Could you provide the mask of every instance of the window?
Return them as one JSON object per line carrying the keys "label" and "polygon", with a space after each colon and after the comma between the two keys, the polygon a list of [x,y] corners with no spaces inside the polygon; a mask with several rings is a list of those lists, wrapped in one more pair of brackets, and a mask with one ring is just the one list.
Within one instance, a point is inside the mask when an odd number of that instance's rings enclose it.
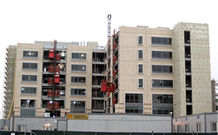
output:
{"label": "window", "polygon": [[154,88],[158,87],[159,88],[172,88],[173,86],[173,80],[159,80],[153,79],[152,82],[152,87]]}
{"label": "window", "polygon": [[143,59],[143,50],[138,50],[138,57],[139,59]]}
{"label": "window", "polygon": [[199,122],[200,123],[196,123],[196,130],[197,132],[201,132],[201,123]]}
{"label": "window", "polygon": [[143,73],[143,64],[139,64],[138,67],[138,73]]}
{"label": "window", "polygon": [[86,83],[86,77],[82,77],[72,76],[71,79],[71,83]]}
{"label": "window", "polygon": [[138,79],[138,86],[139,88],[143,88],[143,79]]}
{"label": "window", "polygon": [[181,125],[177,125],[177,133],[181,132]]}
{"label": "window", "polygon": [[212,128],[212,132],[217,132],[217,123],[215,122],[211,124],[213,125],[211,126]]}
{"label": "window", "polygon": [[143,95],[141,94],[125,94],[125,112],[128,113],[141,113],[142,115],[143,111]]}
{"label": "window", "polygon": [[77,59],[86,60],[86,53],[72,53],[72,59]]}
{"label": "window", "polygon": [[71,108],[70,112],[73,113],[85,113],[85,101],[71,101],[71,106],[70,110]]}
{"label": "window", "polygon": [[71,67],[71,71],[76,72],[86,72],[86,65],[78,65],[72,64]]}
{"label": "window", "polygon": [[22,75],[22,81],[29,82],[36,82],[37,80],[37,75]]}
{"label": "window", "polygon": [[23,51],[23,57],[30,57],[37,58],[38,56],[38,52],[36,51]]}
{"label": "window", "polygon": [[172,73],[172,66],[156,65],[152,65],[152,73]]}
{"label": "window", "polygon": [[185,132],[188,133],[189,131],[189,124],[185,124]]}
{"label": "window", "polygon": [[22,64],[23,69],[32,70],[37,70],[37,63],[23,63],[23,66]]}
{"label": "window", "polygon": [[218,106],[216,106],[216,110],[218,110]]}
{"label": "window", "polygon": [[153,114],[170,114],[170,112],[173,112],[173,95],[167,94],[152,94],[152,110]]}
{"label": "window", "polygon": [[30,108],[34,108],[35,106],[35,100],[25,99],[21,99],[21,107]]}
{"label": "window", "polygon": [[143,44],[143,36],[139,36],[138,39],[138,44],[141,45]]}
{"label": "window", "polygon": [[172,59],[172,52],[162,51],[152,51],[152,59]]}
{"label": "window", "polygon": [[36,87],[22,87],[21,90],[21,94],[36,94]]}
{"label": "window", "polygon": [[17,131],[22,132],[27,132],[27,125],[17,125]]}
{"label": "window", "polygon": [[160,37],[152,37],[152,45],[172,45],[172,38]]}
{"label": "window", "polygon": [[71,88],[71,95],[85,95],[86,93],[86,89],[76,88]]}

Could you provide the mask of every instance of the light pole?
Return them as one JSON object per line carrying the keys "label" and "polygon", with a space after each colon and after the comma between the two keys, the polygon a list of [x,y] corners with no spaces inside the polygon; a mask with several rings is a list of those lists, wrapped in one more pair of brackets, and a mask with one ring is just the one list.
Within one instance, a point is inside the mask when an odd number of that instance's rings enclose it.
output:
{"label": "light pole", "polygon": [[173,133],[173,112],[170,112],[171,120],[171,133]]}

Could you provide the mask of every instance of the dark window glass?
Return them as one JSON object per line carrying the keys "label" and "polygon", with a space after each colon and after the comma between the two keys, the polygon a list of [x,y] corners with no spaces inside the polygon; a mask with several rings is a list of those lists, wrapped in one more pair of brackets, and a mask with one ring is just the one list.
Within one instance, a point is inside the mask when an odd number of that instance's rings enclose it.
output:
{"label": "dark window glass", "polygon": [[23,63],[23,69],[25,69],[36,70],[37,68],[37,63]]}
{"label": "dark window glass", "polygon": [[152,73],[172,73],[172,66],[168,66],[158,65],[152,65]]}
{"label": "dark window glass", "polygon": [[86,93],[86,89],[75,88],[71,88],[71,95],[85,95]]}
{"label": "dark window glass", "polygon": [[160,37],[152,37],[152,45],[172,45],[172,38]]}
{"label": "dark window glass", "polygon": [[22,81],[36,82],[37,80],[37,75],[22,75]]}
{"label": "dark window glass", "polygon": [[100,110],[104,109],[104,101],[102,100],[92,100],[92,109],[99,109],[97,110],[101,109]]}
{"label": "dark window glass", "polygon": [[138,44],[142,45],[143,43],[143,36],[139,36],[138,39]]}
{"label": "dark window glass", "polygon": [[86,83],[86,77],[80,77],[72,76],[71,79],[71,83]]}
{"label": "dark window glass", "polygon": [[78,65],[72,64],[71,67],[71,71],[78,72],[85,72],[86,70],[86,65]]}
{"label": "dark window glass", "polygon": [[143,111],[143,95],[141,94],[126,94],[125,97],[125,112],[128,113],[141,113],[142,115]]}
{"label": "dark window glass", "polygon": [[70,112],[73,113],[85,113],[85,101],[71,101],[71,105],[70,110],[71,108]]}
{"label": "dark window glass", "polygon": [[153,79],[152,82],[152,87],[156,87],[165,88],[172,88],[173,86],[173,80],[157,80]]}
{"label": "dark window glass", "polygon": [[144,65],[140,64],[138,66],[138,71],[139,73],[143,73],[143,66]]}
{"label": "dark window glass", "polygon": [[25,99],[21,99],[21,107],[32,108],[36,107],[35,106],[35,100]]}
{"label": "dark window glass", "polygon": [[139,88],[143,88],[143,79],[139,79],[138,82],[138,86]]}
{"label": "dark window glass", "polygon": [[72,59],[77,59],[86,60],[86,53],[72,53]]}
{"label": "dark window glass", "polygon": [[138,58],[141,59],[143,58],[143,50],[138,50]]}
{"label": "dark window glass", "polygon": [[23,51],[23,57],[36,57],[37,59],[38,55],[38,52],[36,51]]}
{"label": "dark window glass", "polygon": [[21,94],[36,94],[36,87],[22,87],[21,90]]}
{"label": "dark window glass", "polygon": [[170,114],[170,112],[173,112],[173,95],[161,94],[153,94],[152,97],[152,108],[153,114]]}
{"label": "dark window glass", "polygon": [[160,51],[152,51],[152,59],[172,59],[172,52]]}

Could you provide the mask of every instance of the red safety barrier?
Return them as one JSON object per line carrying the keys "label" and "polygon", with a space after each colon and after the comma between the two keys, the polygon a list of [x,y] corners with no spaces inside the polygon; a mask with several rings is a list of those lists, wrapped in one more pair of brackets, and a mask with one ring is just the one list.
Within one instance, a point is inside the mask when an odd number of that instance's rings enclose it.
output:
{"label": "red safety barrier", "polygon": [[113,56],[113,62],[114,64],[117,60],[117,56]]}
{"label": "red safety barrier", "polygon": [[49,58],[54,58],[54,51],[55,50],[51,49],[49,51]]}
{"label": "red safety barrier", "polygon": [[54,107],[55,109],[59,109],[60,107],[60,103],[58,102],[54,102]]}
{"label": "red safety barrier", "polygon": [[54,83],[60,83],[60,76],[59,75],[55,75],[55,78]]}
{"label": "red safety barrier", "polygon": [[53,79],[52,78],[48,78],[48,84],[53,84]]}
{"label": "red safety barrier", "polygon": [[60,66],[56,66],[55,71],[56,72],[60,73]]}
{"label": "red safety barrier", "polygon": [[48,71],[51,72],[53,72],[53,66],[51,65],[48,66]]}
{"label": "red safety barrier", "polygon": [[52,109],[53,107],[53,106],[52,102],[48,101],[47,102],[47,107],[48,109]]}
{"label": "red safety barrier", "polygon": [[52,90],[48,90],[47,92],[47,96],[51,97],[53,94],[52,95]]}
{"label": "red safety barrier", "polygon": [[117,102],[117,99],[114,97],[112,101],[112,103],[114,106]]}
{"label": "red safety barrier", "polygon": [[101,82],[101,92],[106,92],[107,90],[106,82],[107,81],[103,80]]}
{"label": "red safety barrier", "polygon": [[56,54],[56,60],[59,61],[60,61],[61,57],[61,54]]}
{"label": "red safety barrier", "polygon": [[60,95],[60,91],[59,90],[55,90],[55,97],[59,97]]}

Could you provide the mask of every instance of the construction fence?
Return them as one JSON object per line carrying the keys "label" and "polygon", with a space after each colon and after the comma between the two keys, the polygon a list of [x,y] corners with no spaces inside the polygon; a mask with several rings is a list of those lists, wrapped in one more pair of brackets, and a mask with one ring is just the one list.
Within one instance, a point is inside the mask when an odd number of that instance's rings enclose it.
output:
{"label": "construction fence", "polygon": [[4,131],[0,131],[0,135],[217,135],[217,133],[132,133],[130,132],[126,133],[128,132],[123,133],[105,132],[81,132],[65,131],[46,131],[38,130],[34,130],[31,132],[20,132]]}

